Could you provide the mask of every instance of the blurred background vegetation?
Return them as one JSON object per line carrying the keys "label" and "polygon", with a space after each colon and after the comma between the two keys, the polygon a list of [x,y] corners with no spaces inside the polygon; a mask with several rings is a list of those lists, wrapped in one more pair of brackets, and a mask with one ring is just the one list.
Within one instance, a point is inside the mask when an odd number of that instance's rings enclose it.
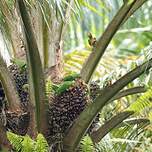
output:
{"label": "blurred background vegetation", "polygon": [[[148,58],[152,57],[152,10],[151,12],[152,5],[152,1],[149,0],[126,22],[116,34],[108,47],[108,51],[106,52],[95,73],[93,80],[100,80],[100,85],[103,87],[109,83],[113,82],[123,75],[125,73]],[[142,94],[134,95],[119,99],[105,107],[104,108],[101,113],[100,123],[102,124],[112,116],[127,108],[133,108],[136,112],[136,118],[142,118],[140,122],[133,120],[126,120],[127,125],[119,126],[106,135],[100,143],[96,147],[96,151],[113,152],[130,152],[131,150],[134,152],[152,152],[152,127],[151,122],[144,120],[148,120],[152,121],[152,90],[151,81],[152,77],[151,72],[149,72],[140,77],[135,81],[128,85],[127,88],[130,88],[134,86],[139,86],[146,85],[148,91]],[[68,29],[65,36],[64,45],[64,68],[67,75],[72,71],[79,72],[82,67],[82,65],[90,53],[91,47],[88,42],[88,33],[91,33],[94,37],[98,38],[105,29],[107,25],[123,3],[123,0],[77,0],[72,8],[72,14],[68,20]],[[0,23],[1,27],[0,29],[1,47],[0,51],[7,59],[11,53],[8,48],[9,47],[8,43],[4,43],[10,38],[6,38],[7,32],[7,26],[4,21],[2,12],[0,12]],[[63,6],[68,2],[59,0],[54,3],[57,10],[56,17],[64,19],[62,15],[63,13]],[[87,137],[81,142],[84,146],[82,151],[91,151],[92,144],[89,138]],[[12,7],[11,0],[8,0],[10,9]]]}
{"label": "blurred background vegetation", "polygon": [[[101,79],[102,85],[108,81],[113,81],[117,79],[124,73],[139,64],[148,57],[152,56],[152,14],[151,10],[152,6],[152,1],[149,1],[140,8],[131,17],[121,28],[114,37],[108,48],[108,49],[98,67],[94,76],[94,80]],[[90,32],[94,37],[98,38],[105,29],[107,25],[112,18],[120,7],[123,1],[117,0],[88,0],[86,1],[80,0],[80,7],[77,8],[76,15],[72,17],[68,27],[69,31],[66,36],[65,45],[65,68],[69,73],[72,68],[78,71],[81,69],[81,66],[85,59],[88,55],[91,49],[88,43],[88,33]],[[144,126],[144,123],[141,123],[134,126],[134,127],[128,124],[127,126],[115,129],[102,140],[99,145],[96,151],[113,152],[117,151],[118,152],[129,152],[135,145],[134,152],[152,152],[152,125],[150,124]],[[132,95],[134,96],[122,98],[115,102],[104,108],[101,115],[101,123],[107,120],[113,115],[117,113],[128,106],[129,104],[134,103],[136,107],[140,112],[140,116],[138,112],[136,117],[138,118],[142,116],[144,118],[149,118],[152,122],[152,105],[150,100],[149,109],[143,110],[142,106],[142,102],[149,99],[147,98],[141,98],[146,95],[142,95],[141,97],[140,105],[138,100],[140,95]],[[145,84],[150,87],[151,83],[151,74],[149,74],[147,78],[146,74],[128,86],[128,88],[132,86],[141,85]],[[78,10],[81,13],[77,13]],[[139,106],[138,108],[137,101]]]}

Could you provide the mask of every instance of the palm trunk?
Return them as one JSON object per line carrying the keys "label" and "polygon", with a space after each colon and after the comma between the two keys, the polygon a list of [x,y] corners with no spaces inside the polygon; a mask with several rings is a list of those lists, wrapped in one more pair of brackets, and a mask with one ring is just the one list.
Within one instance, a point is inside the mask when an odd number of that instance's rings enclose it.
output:
{"label": "palm trunk", "polygon": [[51,78],[53,81],[57,81],[62,78],[63,69],[62,66],[62,49],[61,40],[62,24],[62,20],[61,23],[58,21],[55,15],[54,10],[51,10],[52,12],[50,17],[48,18],[46,17],[44,13],[48,13],[50,12],[50,9],[48,5],[44,2],[43,5],[45,6],[42,8],[39,3],[36,3],[36,9],[33,9],[30,11],[31,15],[30,13],[32,24],[32,25],[38,46],[38,47],[40,54],[42,63],[45,70]]}

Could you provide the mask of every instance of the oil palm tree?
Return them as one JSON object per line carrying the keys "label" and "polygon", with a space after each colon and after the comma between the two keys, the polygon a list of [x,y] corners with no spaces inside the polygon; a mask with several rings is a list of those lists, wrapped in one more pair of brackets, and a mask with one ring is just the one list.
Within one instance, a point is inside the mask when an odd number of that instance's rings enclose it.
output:
{"label": "oil palm tree", "polygon": [[[67,21],[73,10],[74,5],[78,6],[82,1],[76,1],[72,0],[63,2],[62,6],[58,1],[33,1],[35,2],[19,0],[15,1],[15,9],[11,8],[6,1],[1,0],[1,12],[5,22],[5,36],[10,36],[9,44],[15,58],[24,58],[24,53],[26,57],[25,64],[19,64],[22,68],[26,67],[28,78],[28,82],[22,86],[22,89],[27,89],[28,95],[28,105],[26,110],[20,105],[21,101],[20,95],[12,80],[12,76],[2,56],[0,59],[0,78],[8,103],[7,111],[2,107],[2,116],[6,118],[6,123],[1,123],[0,134],[1,139],[0,144],[3,147],[12,148],[6,136],[6,129],[8,124],[9,114],[17,114],[18,119],[23,118],[28,118],[28,121],[22,120],[27,126],[23,135],[27,133],[32,138],[36,138],[37,133],[42,133],[46,138],[53,151],[76,151],[79,146],[81,140],[88,132],[94,143],[98,143],[104,136],[114,128],[123,122],[125,119],[134,114],[133,109],[128,109],[111,118],[107,123],[95,130],[92,128],[98,114],[105,105],[117,99],[130,94],[143,92],[146,90],[141,87],[132,88],[128,90],[121,90],[135,79],[150,69],[152,65],[152,59],[149,59],[144,63],[136,67],[117,80],[117,81],[99,90],[95,98],[91,100],[91,78],[99,62],[106,50],[111,40],[120,27],[124,24],[131,15],[148,0],[128,0],[124,1],[121,7],[108,25],[105,31],[97,40],[90,34],[89,37],[89,42],[92,48],[92,51],[84,64],[79,74],[74,74],[63,78],[63,44],[64,32],[66,31]],[[12,129],[8,128],[16,133],[21,134],[22,133]],[[18,124],[18,131],[21,127],[20,124]],[[22,51],[18,46],[22,45]],[[49,88],[48,95],[45,94]],[[58,8],[58,12],[53,8]]]}

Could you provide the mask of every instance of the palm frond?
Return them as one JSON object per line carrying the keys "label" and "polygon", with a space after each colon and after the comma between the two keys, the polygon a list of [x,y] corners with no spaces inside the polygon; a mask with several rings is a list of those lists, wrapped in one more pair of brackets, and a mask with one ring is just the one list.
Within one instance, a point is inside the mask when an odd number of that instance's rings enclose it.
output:
{"label": "palm frond", "polygon": [[10,132],[7,132],[7,136],[13,147],[14,147],[17,152],[19,152],[22,148],[22,141],[25,139],[23,137]]}
{"label": "palm frond", "polygon": [[[28,136],[24,136],[24,139],[21,144],[22,145],[21,152],[29,152],[32,151],[30,152],[34,151],[34,141]],[[19,144],[19,143],[18,142],[18,144]]]}
{"label": "palm frond", "polygon": [[105,52],[105,51],[113,37],[120,27],[122,22],[123,22],[124,17],[128,14],[129,11],[133,6],[135,2],[135,1],[130,2],[132,3],[126,3],[123,5],[121,7],[107,27],[103,34],[101,35],[99,39],[96,43],[95,47],[92,48],[92,51],[90,55],[87,60],[83,66],[82,70],[81,71],[81,75],[83,79],[87,82],[89,82],[89,81],[97,66],[101,58]]}
{"label": "palm frond", "polygon": [[142,95],[134,102],[128,107],[128,109],[136,112],[136,113],[140,113],[143,112],[144,109],[148,108],[152,108],[152,97],[151,99],[152,95],[152,87],[151,87]]}
{"label": "palm frond", "polygon": [[126,124],[126,125],[119,128],[116,128],[114,129],[102,139],[99,143],[94,146],[96,147],[95,151],[100,152],[98,151],[111,152],[116,152],[114,151],[121,152],[130,152],[132,148],[133,149],[138,145],[142,144],[144,141],[142,139],[144,133],[143,132],[148,125],[150,123],[146,124],[144,123],[140,125],[133,124],[135,125],[130,124]]}
{"label": "palm frond", "polygon": [[90,137],[88,135],[84,137],[83,136],[83,140],[82,138],[80,145],[80,148],[82,152],[92,152],[94,150],[93,143]]}
{"label": "palm frond", "polygon": [[118,125],[122,123],[121,122],[127,118],[135,112],[132,111],[126,111],[122,112],[113,117],[102,125],[98,130],[93,132],[91,135],[92,140],[96,143],[100,142],[101,139],[113,129]]}
{"label": "palm frond", "polygon": [[95,7],[88,2],[84,0],[81,0],[80,3],[80,4],[84,6],[94,13],[102,17],[103,17],[103,14],[99,11],[95,8],[97,7]]}
{"label": "palm frond", "polygon": [[36,137],[35,151],[38,152],[48,152],[48,149],[49,147],[47,142],[42,134],[38,134],[37,139]]}
{"label": "palm frond", "polygon": [[119,152],[123,152],[126,151],[128,152],[136,146],[138,144],[143,142],[139,140],[142,138],[143,134],[143,132],[146,126],[148,126],[148,124],[141,124],[139,125],[127,125],[123,127],[118,129],[118,128],[113,130],[112,133],[112,135],[113,139],[111,139],[113,142],[113,148]]}
{"label": "palm frond", "polygon": [[[85,59],[89,56],[90,52],[89,50],[85,49],[77,49],[70,52],[66,53],[65,52],[64,59],[64,69],[67,74],[70,74],[71,72],[72,71],[76,71],[74,72],[80,73],[80,71],[84,62],[85,62]],[[103,59],[99,64],[98,68],[96,70],[94,75],[94,79],[100,78],[104,76],[106,74],[112,73],[110,72],[114,70],[114,67],[119,67],[119,65],[124,61],[120,60],[116,60],[114,56],[112,55],[110,51],[106,53]]]}
{"label": "palm frond", "polygon": [[48,150],[48,146],[47,142],[42,134],[38,134],[36,139],[35,141],[33,140],[28,136],[27,135],[25,136],[16,135],[16,134],[9,132],[7,132],[7,136],[12,145],[14,150],[17,152],[33,152],[31,151],[38,152],[47,152]]}
{"label": "palm frond", "polygon": [[45,90],[46,93],[47,98],[49,95],[49,93],[50,95],[52,91],[53,93],[52,84],[51,80],[48,79],[46,82],[45,88],[47,89],[45,89],[46,91]]}

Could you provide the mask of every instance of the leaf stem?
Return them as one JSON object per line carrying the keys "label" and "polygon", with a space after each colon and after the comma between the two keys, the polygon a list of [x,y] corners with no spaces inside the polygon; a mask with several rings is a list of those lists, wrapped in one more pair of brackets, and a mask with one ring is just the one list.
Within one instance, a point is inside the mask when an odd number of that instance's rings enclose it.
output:
{"label": "leaf stem", "polygon": [[122,112],[114,116],[109,120],[102,125],[97,131],[95,131],[90,135],[93,142],[96,143],[100,142],[103,137],[118,125],[121,123],[122,123],[122,121],[129,117],[129,116],[134,114],[134,112],[132,111],[125,111],[123,112]]}
{"label": "leaf stem", "polygon": [[87,129],[91,124],[94,118],[98,113],[107,103],[110,99],[114,96],[123,88],[128,84],[138,77],[146,71],[150,69],[152,66],[152,59],[150,59],[150,60],[137,67],[126,74],[118,80],[115,83],[101,91],[99,95],[92,104],[91,104],[82,112],[73,125],[66,135],[63,142],[64,146],[64,148],[67,152],[69,151],[76,150],[77,146],[78,146],[80,141],[85,133],[86,133]]}

